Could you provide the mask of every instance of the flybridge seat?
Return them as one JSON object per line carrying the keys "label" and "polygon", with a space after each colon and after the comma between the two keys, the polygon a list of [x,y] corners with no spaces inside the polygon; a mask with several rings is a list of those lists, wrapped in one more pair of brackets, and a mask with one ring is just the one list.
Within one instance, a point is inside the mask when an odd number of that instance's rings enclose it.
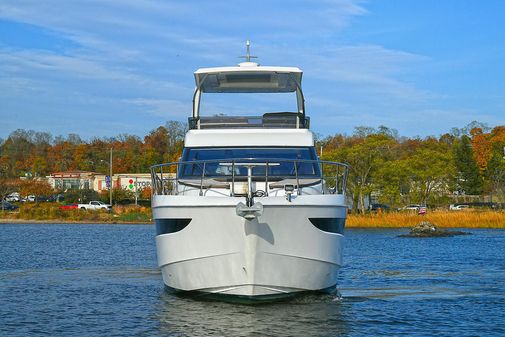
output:
{"label": "flybridge seat", "polygon": [[263,116],[219,116],[205,117],[201,116],[197,118],[191,117],[188,120],[189,129],[208,129],[231,128],[309,128],[310,121],[309,117],[304,117],[302,114],[294,112],[273,112],[263,114]]}
{"label": "flybridge seat", "polygon": [[[309,128],[309,120],[305,115],[304,99],[301,85],[302,71],[295,67],[283,67],[261,66],[253,62],[242,62],[238,66],[230,67],[202,68],[194,73],[196,86],[193,99],[193,113],[189,121],[190,129],[237,128]],[[294,93],[296,97],[297,112],[270,112],[256,117],[242,116],[200,116],[200,104],[202,93]]]}

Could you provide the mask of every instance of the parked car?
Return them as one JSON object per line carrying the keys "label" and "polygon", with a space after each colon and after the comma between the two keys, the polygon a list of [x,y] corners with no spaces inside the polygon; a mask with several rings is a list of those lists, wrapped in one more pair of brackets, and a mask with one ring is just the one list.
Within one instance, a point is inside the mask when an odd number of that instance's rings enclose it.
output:
{"label": "parked car", "polygon": [[12,202],[20,202],[21,200],[19,193],[15,192],[14,192],[5,197],[5,201]]}
{"label": "parked car", "polygon": [[388,211],[390,210],[390,206],[386,204],[374,203],[370,205],[370,210],[373,211],[378,211],[380,208],[383,211]]}
{"label": "parked car", "polygon": [[64,195],[62,194],[58,194],[56,195],[52,195],[47,198],[47,201],[50,202],[60,202],[64,200]]}
{"label": "parked car", "polygon": [[14,205],[7,201],[1,201],[0,208],[0,210],[8,211],[12,211],[17,209],[20,208],[16,205]]}
{"label": "parked car", "polygon": [[398,209],[400,211],[418,211],[421,207],[421,205],[417,204],[412,204],[408,205]]}
{"label": "parked car", "polygon": [[67,210],[78,209],[78,204],[74,203],[72,204],[68,204],[59,206],[59,208],[63,210]]}
{"label": "parked car", "polygon": [[457,205],[452,204],[449,206],[449,210],[456,211],[458,210],[462,210],[470,208],[471,207],[467,204],[458,204],[460,205],[456,204]]}
{"label": "parked car", "polygon": [[78,204],[78,208],[84,210],[101,210],[99,209],[109,210],[109,212],[112,208],[112,206],[108,204],[106,204],[100,201],[91,201],[87,204]]}

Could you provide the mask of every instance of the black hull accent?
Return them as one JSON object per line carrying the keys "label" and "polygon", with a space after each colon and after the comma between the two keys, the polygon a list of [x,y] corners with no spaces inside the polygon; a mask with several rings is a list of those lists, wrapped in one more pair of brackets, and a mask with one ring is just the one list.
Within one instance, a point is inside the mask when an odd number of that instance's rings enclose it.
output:
{"label": "black hull accent", "polygon": [[344,233],[345,222],[345,218],[309,218],[309,220],[314,226],[320,230],[331,233],[342,234]]}
{"label": "black hull accent", "polygon": [[180,231],[186,227],[191,221],[192,219],[188,218],[184,218],[182,219],[155,219],[156,229],[156,231],[157,235],[174,233]]}

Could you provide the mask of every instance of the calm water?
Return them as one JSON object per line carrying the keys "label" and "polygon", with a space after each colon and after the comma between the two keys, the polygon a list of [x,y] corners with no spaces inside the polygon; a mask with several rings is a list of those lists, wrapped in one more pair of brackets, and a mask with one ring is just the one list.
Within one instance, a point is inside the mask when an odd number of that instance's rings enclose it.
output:
{"label": "calm water", "polygon": [[334,295],[312,295],[281,303],[253,306],[215,302],[205,302],[175,296],[164,291],[160,273],[156,267],[153,226],[138,225],[0,225],[0,336],[93,336],[294,336],[385,335],[494,336],[505,335],[505,230],[470,230],[474,235],[449,238],[413,239],[395,237],[406,230],[346,230],[345,264],[340,277],[341,298]]}

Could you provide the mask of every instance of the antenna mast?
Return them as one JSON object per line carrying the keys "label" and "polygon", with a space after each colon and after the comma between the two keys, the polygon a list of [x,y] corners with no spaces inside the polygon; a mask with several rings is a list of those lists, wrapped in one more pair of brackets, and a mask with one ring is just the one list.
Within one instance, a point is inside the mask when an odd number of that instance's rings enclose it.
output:
{"label": "antenna mast", "polygon": [[250,42],[248,39],[246,42],[246,55],[244,56],[240,56],[240,58],[245,58],[246,63],[247,62],[251,62],[251,59],[254,58],[259,58],[256,56],[252,56],[250,53]]}

